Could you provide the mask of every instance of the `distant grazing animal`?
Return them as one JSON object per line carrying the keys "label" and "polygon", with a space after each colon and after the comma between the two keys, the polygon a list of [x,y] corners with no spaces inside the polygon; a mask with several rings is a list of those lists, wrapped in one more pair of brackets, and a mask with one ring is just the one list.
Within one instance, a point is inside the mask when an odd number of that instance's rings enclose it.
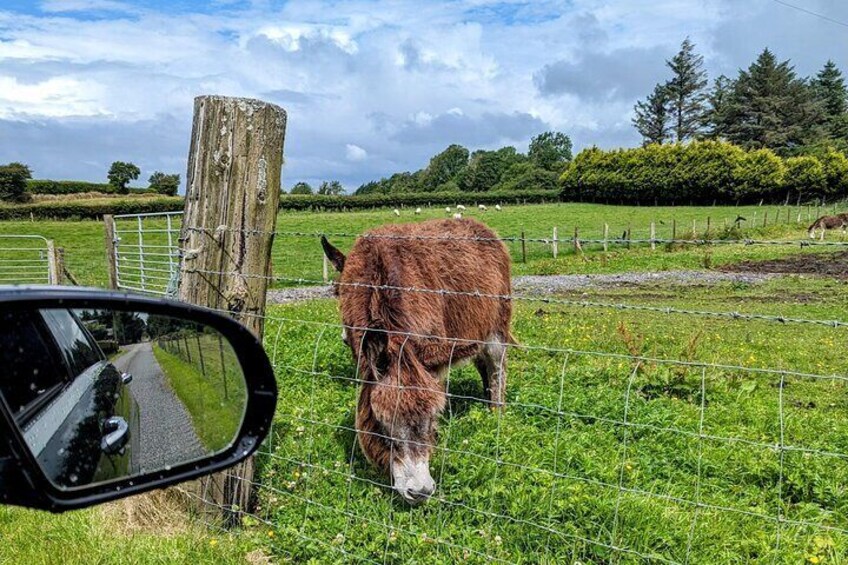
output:
{"label": "distant grazing animal", "polygon": [[834,216],[823,216],[817,219],[808,229],[808,234],[811,239],[815,239],[817,230],[821,230],[820,240],[824,240],[826,230],[831,229],[841,229],[845,234],[848,229],[848,213],[841,213]]}
{"label": "distant grazing animal", "polygon": [[454,220],[455,219],[462,219],[462,217],[463,217],[461,212],[458,212],[453,215]]}
{"label": "distant grazing animal", "polygon": [[466,207],[463,205],[457,205],[456,208],[457,210],[464,211],[466,210]]}
{"label": "distant grazing animal", "polygon": [[445,210],[445,212],[449,214],[450,212],[451,214],[451,209],[450,207],[446,207]]}
{"label": "distant grazing animal", "polygon": [[484,212],[488,209],[487,208],[485,205],[481,204],[479,204],[478,207],[479,210]]}
{"label": "distant grazing animal", "polygon": [[445,380],[451,368],[472,359],[480,375],[492,408],[502,408],[505,398],[507,344],[515,343],[510,330],[512,307],[510,300],[466,295],[416,291],[403,288],[430,289],[507,296],[511,294],[510,257],[506,248],[491,229],[473,219],[457,220],[431,220],[418,223],[387,225],[372,230],[357,240],[347,257],[322,237],[321,244],[329,260],[341,274],[336,287],[343,325],[343,338],[357,362],[361,383],[355,422],[360,447],[370,462],[391,476],[394,489],[411,505],[423,501],[436,490],[428,462],[435,444],[438,419],[446,404]]}
{"label": "distant grazing animal", "polygon": [[502,207],[498,204],[495,205],[495,210],[497,211],[501,211],[502,209]]}
{"label": "distant grazing animal", "polygon": [[423,210],[419,207],[417,208],[416,208],[414,213],[417,215],[420,215],[422,211]]}
{"label": "distant grazing animal", "polygon": [[747,221],[746,218],[742,217],[741,215],[737,215],[737,217],[734,221],[735,226],[738,227],[741,222],[743,222]]}
{"label": "distant grazing animal", "polygon": [[394,215],[399,217],[400,215],[400,211],[398,209],[394,209],[393,212]]}

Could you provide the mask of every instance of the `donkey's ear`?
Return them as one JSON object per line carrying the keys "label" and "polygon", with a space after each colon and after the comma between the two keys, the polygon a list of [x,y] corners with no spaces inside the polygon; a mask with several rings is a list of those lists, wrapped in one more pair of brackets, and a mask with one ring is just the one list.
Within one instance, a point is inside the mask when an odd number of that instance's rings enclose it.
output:
{"label": "donkey's ear", "polygon": [[336,270],[341,273],[343,271],[346,257],[336,248],[330,244],[326,237],[322,235],[321,238],[321,244],[325,254]]}

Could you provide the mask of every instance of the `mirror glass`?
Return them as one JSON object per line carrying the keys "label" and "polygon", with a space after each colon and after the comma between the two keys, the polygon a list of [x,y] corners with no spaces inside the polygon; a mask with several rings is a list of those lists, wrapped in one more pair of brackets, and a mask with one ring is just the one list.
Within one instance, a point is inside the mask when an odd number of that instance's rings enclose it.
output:
{"label": "mirror glass", "polygon": [[242,424],[246,403],[246,382],[233,346],[215,330],[192,321],[142,312],[95,309],[43,309],[0,312],[0,393],[15,418],[26,443],[51,481],[60,488],[74,488],[163,470],[220,452],[232,444]]}

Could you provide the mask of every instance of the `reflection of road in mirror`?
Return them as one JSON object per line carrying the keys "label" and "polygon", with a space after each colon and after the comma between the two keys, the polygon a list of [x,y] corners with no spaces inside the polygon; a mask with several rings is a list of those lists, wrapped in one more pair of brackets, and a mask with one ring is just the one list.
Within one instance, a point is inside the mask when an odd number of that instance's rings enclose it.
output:
{"label": "reflection of road in mirror", "polygon": [[142,472],[158,471],[208,455],[208,450],[204,448],[194,428],[187,408],[168,385],[164,374],[153,353],[151,343],[147,342],[124,346],[127,352],[113,360],[114,365],[120,372],[127,372],[133,375],[133,381],[128,385],[139,407],[140,417],[140,438],[133,439],[139,454],[138,463]]}

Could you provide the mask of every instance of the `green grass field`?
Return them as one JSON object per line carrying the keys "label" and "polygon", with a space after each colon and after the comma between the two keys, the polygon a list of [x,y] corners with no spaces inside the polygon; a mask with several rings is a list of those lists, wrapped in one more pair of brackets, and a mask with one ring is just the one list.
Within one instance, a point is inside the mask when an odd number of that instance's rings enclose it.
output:
{"label": "green grass field", "polygon": [[[558,227],[560,240],[571,238],[576,226],[582,239],[602,238],[604,223],[608,224],[610,238],[621,237],[628,228],[633,239],[649,239],[651,221],[656,224],[656,238],[670,238],[675,224],[677,237],[691,237],[694,219],[696,237],[703,238],[710,218],[710,237],[726,236],[725,221],[731,226],[738,215],[746,218],[742,233],[730,235],[759,239],[802,239],[806,237],[805,229],[816,208],[763,206],[723,207],[631,207],[568,203],[525,206],[506,206],[502,212],[480,212],[469,203],[466,216],[483,220],[502,237],[519,237],[523,230],[528,239],[551,239],[553,226]],[[688,246],[673,253],[652,252],[643,245],[630,249],[614,244],[604,259],[597,252],[599,246],[587,246],[585,257],[575,255],[569,243],[561,243],[559,258],[553,261],[550,244],[529,241],[526,245],[527,263],[522,263],[521,244],[512,241],[508,245],[514,261],[514,274],[536,274],[667,270],[681,268],[702,268],[743,258],[771,258],[798,251],[793,247],[749,246]],[[309,235],[286,235],[292,233],[313,234],[322,232],[356,234],[385,223],[402,222],[448,217],[442,206],[424,209],[422,215],[414,215],[412,209],[404,209],[398,219],[387,209],[347,213],[283,212],[279,215],[272,257],[274,275],[283,279],[300,278],[318,281],[322,276],[322,252],[317,237]],[[94,221],[0,221],[0,234],[40,234],[66,249],[66,263],[70,271],[85,285],[104,286],[107,281],[103,223]],[[137,223],[124,219],[118,225],[122,241],[118,247],[128,253],[137,253]],[[160,231],[166,228],[164,220],[145,220],[144,246],[168,244],[167,235]],[[151,269],[167,269],[160,263],[168,258],[149,255],[163,250],[148,248],[147,260]],[[354,242],[354,237],[331,236],[330,240],[345,252]],[[168,274],[152,270],[148,273],[154,283],[165,284]],[[127,279],[138,280],[137,263],[128,263]],[[291,280],[275,281],[274,286],[291,286]],[[829,234],[830,239],[839,239],[842,234]],[[804,252],[817,252],[820,248],[807,248]],[[172,243],[176,244],[178,235],[172,233]],[[764,215],[769,225],[762,228]]]}
{"label": "green grass field", "polygon": [[[451,404],[441,422],[439,445],[430,465],[439,487],[436,500],[412,509],[399,500],[354,446],[355,364],[339,338],[337,304],[329,299],[269,307],[264,339],[281,387],[273,440],[258,461],[259,505],[237,536],[221,542],[214,558],[208,547],[216,532],[193,532],[165,547],[199,561],[244,559],[249,547],[282,562],[410,562],[633,563],[670,561],[696,563],[848,563],[848,411],[846,329],[815,325],[722,319],[670,313],[625,311],[522,300],[515,303],[514,333],[523,346],[510,351],[506,412],[493,414],[480,400],[483,385],[472,366],[454,370],[450,377]],[[549,238],[555,225],[561,238],[571,237],[576,225],[582,238],[600,237],[605,222],[612,237],[632,226],[632,238],[648,238],[650,222],[657,222],[657,237],[669,237],[675,220],[678,236],[691,236],[693,218],[700,238],[710,216],[711,231],[723,236],[725,218],[747,217],[742,238],[799,240],[806,237],[807,211],[774,207],[631,208],[582,204],[554,204],[489,210],[482,218],[504,237]],[[831,320],[848,320],[848,288],[843,280],[797,275],[753,283],[623,285],[562,294],[564,299]],[[617,246],[605,255],[594,245],[577,254],[565,243],[554,261],[549,244],[527,243],[527,263],[521,262],[520,244],[509,243],[515,274],[591,273],[712,268],[745,260],[834,252],[832,248],[784,246]],[[40,233],[66,246],[70,268],[88,284],[104,284],[102,225],[95,222],[1,222],[0,233]],[[383,223],[447,216],[441,207],[415,217],[407,208],[397,220],[389,210],[349,213],[280,213],[279,232],[341,232],[354,234]],[[106,527],[94,511],[59,518],[18,510],[0,510],[0,538],[13,531],[36,532],[40,521],[95,546]],[[321,279],[321,250],[316,238],[279,234],[273,248],[274,273],[281,277]],[[19,562],[35,554],[20,534],[13,538]],[[637,363],[630,356],[722,365],[704,368],[649,360]],[[346,251],[354,240],[337,236],[329,239]],[[144,240],[162,244],[163,234]],[[111,544],[100,554],[109,562]],[[793,373],[812,373],[824,378],[802,377]],[[481,217],[470,205],[467,216]]]}
{"label": "green grass field", "polygon": [[[264,460],[261,512],[284,533],[268,551],[296,548],[294,561],[373,560],[381,562],[484,562],[490,559],[528,563],[636,563],[651,559],[698,563],[759,562],[800,563],[811,557],[834,564],[848,560],[848,497],[848,461],[848,434],[840,423],[848,416],[846,384],[842,378],[817,379],[752,372],[747,368],[767,368],[843,376],[848,368],[844,357],[845,331],[826,327],[705,319],[673,314],[628,313],[532,303],[519,305],[513,331],[524,347],[511,351],[506,411],[501,417],[473,398],[483,395],[477,372],[469,366],[451,372],[451,410],[443,417],[438,450],[430,465],[440,486],[439,500],[411,509],[380,484],[388,483],[353,449],[354,364],[338,336],[336,311],[333,300],[273,308],[267,334],[280,343],[275,365],[282,385],[272,453]],[[707,310],[742,310],[845,319],[848,314],[845,284],[796,278],[742,287],[730,284],[686,290],[666,286],[592,293],[592,298],[662,305],[680,305]],[[704,369],[646,362],[637,367],[631,359],[565,352],[572,349],[737,366]],[[785,451],[781,469],[781,402]],[[784,521],[777,545],[778,511]],[[705,406],[703,428],[699,429],[702,400]]]}

